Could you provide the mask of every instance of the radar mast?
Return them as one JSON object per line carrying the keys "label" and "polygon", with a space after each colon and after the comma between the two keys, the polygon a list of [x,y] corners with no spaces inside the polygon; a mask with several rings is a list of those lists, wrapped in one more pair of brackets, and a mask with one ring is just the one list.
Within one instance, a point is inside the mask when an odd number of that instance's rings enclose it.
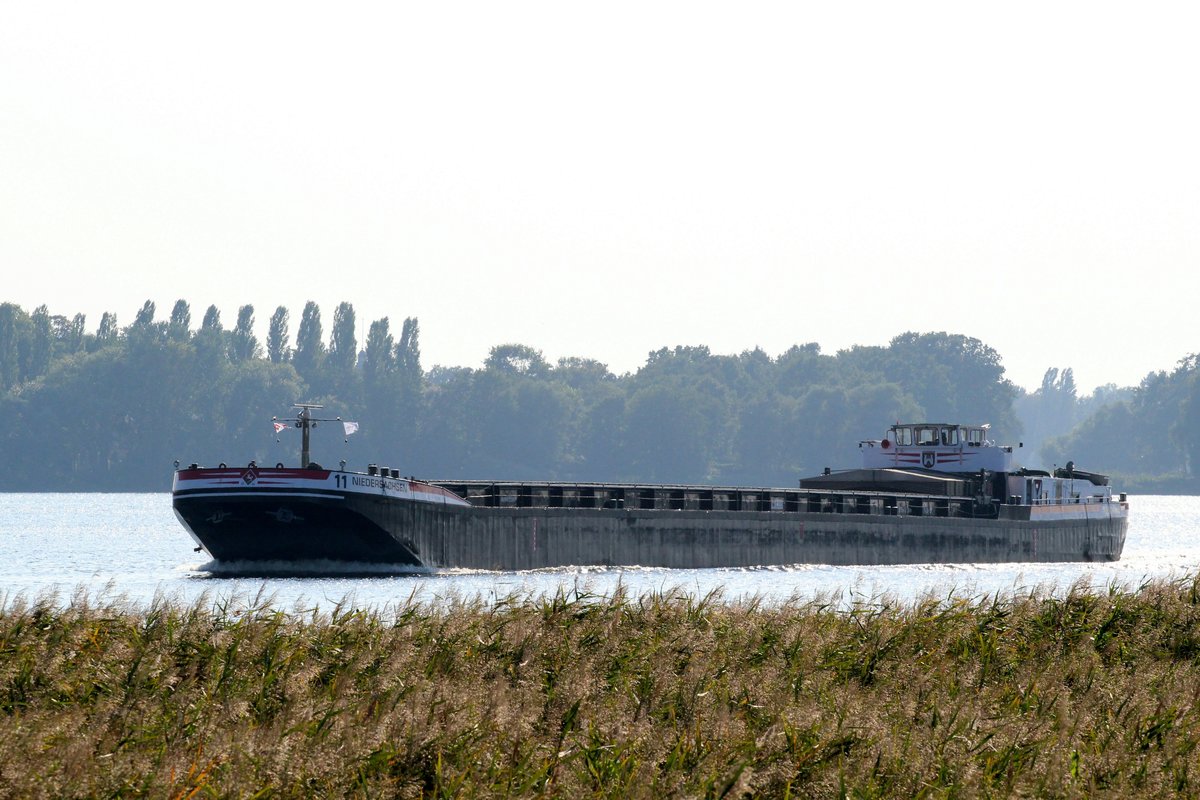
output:
{"label": "radar mast", "polygon": [[[307,468],[311,462],[310,439],[310,431],[320,422],[328,422],[341,421],[341,417],[331,418],[320,418],[313,416],[312,411],[324,408],[322,404],[304,403],[295,403],[293,407],[299,409],[293,424],[302,431],[301,461],[300,468]],[[273,422],[278,422],[278,418],[273,418]]]}

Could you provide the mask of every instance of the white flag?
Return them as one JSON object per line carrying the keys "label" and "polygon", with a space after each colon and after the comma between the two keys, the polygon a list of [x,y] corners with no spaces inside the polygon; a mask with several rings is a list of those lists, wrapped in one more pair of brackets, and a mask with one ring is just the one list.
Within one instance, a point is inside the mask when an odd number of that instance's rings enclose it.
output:
{"label": "white flag", "polygon": [[345,436],[348,436],[358,431],[359,425],[357,422],[349,421],[343,421]]}

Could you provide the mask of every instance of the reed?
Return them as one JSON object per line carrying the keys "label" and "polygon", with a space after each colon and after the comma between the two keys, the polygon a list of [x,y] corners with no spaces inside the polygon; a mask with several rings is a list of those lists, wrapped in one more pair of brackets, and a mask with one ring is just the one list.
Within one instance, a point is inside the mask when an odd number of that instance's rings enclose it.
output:
{"label": "reed", "polygon": [[769,604],[671,592],[598,597],[581,590],[492,601],[452,598],[436,605],[408,600],[386,609],[278,610],[267,596],[186,604],[160,599],[141,607],[86,597],[0,597],[0,797],[531,797],[987,797],[1193,796],[1200,792],[1197,745],[1200,741],[1200,578],[1126,588],[1076,586],[1064,592],[893,602],[878,598],[845,606],[822,600]]}

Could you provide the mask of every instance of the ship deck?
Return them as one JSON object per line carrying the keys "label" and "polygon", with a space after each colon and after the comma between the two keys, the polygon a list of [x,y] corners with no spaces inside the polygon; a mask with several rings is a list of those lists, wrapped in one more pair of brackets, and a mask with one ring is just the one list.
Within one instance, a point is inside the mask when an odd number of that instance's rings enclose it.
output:
{"label": "ship deck", "polygon": [[880,491],[658,484],[471,480],[430,480],[432,484],[452,491],[476,507],[619,509],[695,511],[792,512],[951,517],[977,517],[974,497]]}

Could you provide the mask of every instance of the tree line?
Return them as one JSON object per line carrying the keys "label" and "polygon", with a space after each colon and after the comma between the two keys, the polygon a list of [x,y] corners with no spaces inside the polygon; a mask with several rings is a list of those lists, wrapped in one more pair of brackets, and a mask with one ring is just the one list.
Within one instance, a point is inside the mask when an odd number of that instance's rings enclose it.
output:
{"label": "tree line", "polygon": [[[1187,359],[1173,375],[1150,376],[1136,389],[1109,388],[1078,398],[1069,369],[1049,371],[1041,389],[1026,393],[1006,378],[998,352],[976,339],[949,333],[903,333],[884,346],[857,346],[826,355],[816,343],[799,344],[774,357],[758,349],[732,355],[713,354],[705,345],[655,349],[637,371],[618,375],[596,360],[569,356],[551,363],[530,344],[497,344],[479,368],[421,365],[419,321],[410,317],[394,328],[388,317],[372,321],[362,342],[353,305],[336,305],[327,335],[318,303],[305,304],[293,337],[290,310],[280,305],[270,316],[265,343],[257,340],[254,306],[242,305],[228,329],[213,305],[194,326],[190,306],[181,298],[163,320],[148,300],[125,328],[106,312],[93,332],[82,315],[55,316],[43,305],[28,313],[12,303],[0,304],[0,449],[6,460],[0,490],[160,490],[168,487],[172,463],[296,463],[300,436],[293,428],[275,433],[270,418],[288,416],[295,401],[321,402],[326,415],[359,422],[359,432],[348,438],[336,423],[314,431],[313,458],[331,465],[345,458],[351,468],[374,462],[427,478],[475,478],[786,485],[823,469],[856,466],[858,440],[880,436],[893,420],[991,422],[996,439],[1015,442],[1026,431],[1036,437],[1025,461],[1038,449],[1058,461],[1149,476],[1156,469],[1186,477],[1200,450],[1190,418],[1200,412],[1195,396],[1196,358]],[[1134,449],[1112,439],[1136,434],[1139,422],[1156,424],[1175,438],[1139,433]]]}

